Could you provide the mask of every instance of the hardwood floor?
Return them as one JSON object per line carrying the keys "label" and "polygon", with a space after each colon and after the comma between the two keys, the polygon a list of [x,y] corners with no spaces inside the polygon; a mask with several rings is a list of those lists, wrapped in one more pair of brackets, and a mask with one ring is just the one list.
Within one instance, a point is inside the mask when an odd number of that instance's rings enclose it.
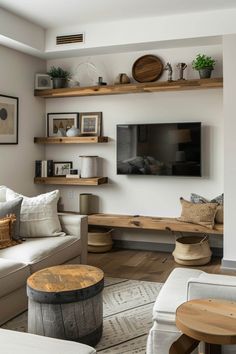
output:
{"label": "hardwood floor", "polygon": [[[88,253],[88,264],[100,268],[104,271],[106,276],[131,279],[152,281],[159,282],[165,282],[165,281],[173,269],[177,267],[183,267],[175,262],[171,253],[131,250],[119,249],[115,249],[110,252],[98,254],[94,253]],[[221,258],[213,257],[211,262],[207,265],[199,267],[193,267],[210,273],[225,274],[236,275],[236,272],[224,272],[220,270],[221,262]]]}

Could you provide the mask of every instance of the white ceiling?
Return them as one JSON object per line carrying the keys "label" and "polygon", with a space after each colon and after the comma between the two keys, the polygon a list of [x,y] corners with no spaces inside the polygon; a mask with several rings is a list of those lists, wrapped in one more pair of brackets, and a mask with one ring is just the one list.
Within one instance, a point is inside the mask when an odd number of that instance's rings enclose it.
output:
{"label": "white ceiling", "polygon": [[117,21],[127,19],[169,15],[183,13],[199,12],[203,11],[236,8],[236,0],[145,0],[0,0],[0,7],[5,9],[28,20],[45,28],[61,27],[70,25],[90,23]]}

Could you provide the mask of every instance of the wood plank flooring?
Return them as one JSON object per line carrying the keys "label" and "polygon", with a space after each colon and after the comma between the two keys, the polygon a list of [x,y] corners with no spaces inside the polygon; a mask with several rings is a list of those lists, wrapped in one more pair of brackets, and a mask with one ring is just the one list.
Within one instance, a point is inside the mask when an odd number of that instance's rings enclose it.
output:
{"label": "wood plank flooring", "polygon": [[[173,269],[177,267],[184,267],[175,263],[175,262],[171,253],[145,251],[135,250],[115,249],[109,252],[100,254],[92,253],[88,253],[88,264],[100,268],[105,272],[105,276],[149,281],[160,282],[165,282],[165,281]],[[217,257],[213,257],[211,263],[207,265],[199,267],[192,267],[195,268],[200,269],[209,273],[224,274],[236,275],[236,272],[224,272],[220,269],[221,263],[221,258]]]}

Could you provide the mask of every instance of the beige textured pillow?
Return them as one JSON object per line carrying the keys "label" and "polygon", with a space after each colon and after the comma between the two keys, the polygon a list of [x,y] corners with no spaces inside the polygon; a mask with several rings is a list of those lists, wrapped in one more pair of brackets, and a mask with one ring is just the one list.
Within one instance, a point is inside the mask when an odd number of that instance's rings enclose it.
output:
{"label": "beige textured pillow", "polygon": [[224,222],[224,209],[223,205],[218,205],[217,208],[217,210],[215,218],[215,222],[218,224],[223,224]]}
{"label": "beige textured pillow", "polygon": [[0,249],[3,249],[8,247],[13,246],[20,243],[12,239],[12,226],[15,221],[16,223],[16,218],[14,214],[11,214],[11,215],[1,218],[0,219]]}
{"label": "beige textured pillow", "polygon": [[182,207],[182,211],[181,216],[178,220],[186,222],[198,224],[204,226],[208,228],[213,229],[214,225],[214,221],[217,210],[218,205],[215,203],[196,204],[185,200],[181,197],[180,200]]}

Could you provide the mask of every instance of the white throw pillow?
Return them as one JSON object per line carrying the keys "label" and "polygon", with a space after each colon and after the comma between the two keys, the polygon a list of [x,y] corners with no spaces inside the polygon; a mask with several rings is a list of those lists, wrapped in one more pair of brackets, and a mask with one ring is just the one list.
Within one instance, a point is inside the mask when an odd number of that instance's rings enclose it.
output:
{"label": "white throw pillow", "polygon": [[6,200],[8,201],[14,199],[18,197],[23,197],[20,215],[20,236],[24,238],[25,237],[48,237],[66,235],[62,231],[60,223],[57,212],[57,204],[59,197],[59,190],[57,190],[47,193],[39,195],[35,197],[27,197],[17,193],[7,188],[6,191]]}

